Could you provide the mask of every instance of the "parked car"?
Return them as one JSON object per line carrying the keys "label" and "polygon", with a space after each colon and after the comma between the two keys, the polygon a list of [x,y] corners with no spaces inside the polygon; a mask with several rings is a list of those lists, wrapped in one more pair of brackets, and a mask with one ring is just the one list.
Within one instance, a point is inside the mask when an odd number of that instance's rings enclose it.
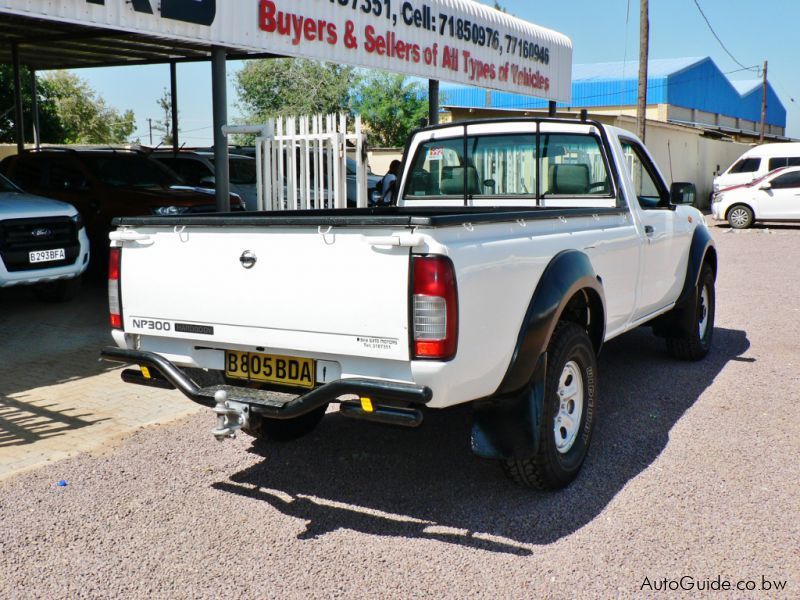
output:
{"label": "parked car", "polygon": [[776,169],[767,175],[747,184],[726,188],[715,194],[712,203],[712,212],[714,219],[722,221],[727,220],[731,227],[738,229],[750,228],[756,221],[800,221],[800,167],[786,167]]}
{"label": "parked car", "polygon": [[791,166],[800,166],[800,143],[770,143],[757,146],[747,151],[721,174],[714,179],[713,186],[713,193],[721,191],[725,188],[749,183],[766,175],[777,168]]}
{"label": "parked car", "polygon": [[[82,215],[95,256],[106,256],[112,219],[123,216],[168,216],[190,213],[215,211],[214,191],[190,186],[172,171],[140,152],[124,150],[44,149],[8,157],[0,163],[0,171],[24,190],[31,193],[68,202],[74,205]],[[242,210],[240,197],[232,194],[231,203],[234,210]]]}
{"label": "parked car", "polygon": [[[152,158],[163,164],[178,174],[190,185],[210,187],[215,187],[215,160],[213,152],[199,151],[178,151],[158,150],[149,154]],[[231,154],[229,158],[229,170],[230,190],[240,196],[247,210],[256,210],[257,204],[257,183],[256,162],[253,157]]]}
{"label": "parked car", "polygon": [[71,299],[79,289],[82,275],[88,266],[90,255],[89,243],[80,213],[70,204],[25,193],[8,179],[0,175],[0,287],[31,285],[39,297],[47,301],[63,301]]}
{"label": "parked car", "polygon": [[[646,324],[665,340],[668,353],[681,360],[701,360],[710,351],[714,334],[716,250],[702,214],[672,194],[646,148],[632,133],[596,122],[554,119],[511,119],[452,124],[417,131],[411,139],[396,188],[397,206],[382,209],[273,212],[249,217],[192,215],[165,219],[125,217],[111,256],[121,267],[109,279],[112,336],[117,347],[102,350],[106,359],[147,367],[122,371],[123,381],[182,391],[189,399],[214,410],[218,440],[244,431],[260,439],[285,440],[309,433],[320,421],[332,401],[347,418],[411,427],[421,424],[426,410],[471,404],[473,423],[469,440],[476,455],[497,460],[515,482],[532,487],[562,488],[575,478],[586,456],[600,404],[597,354],[608,340]],[[199,379],[181,369],[204,369]],[[169,235],[176,227],[185,228],[185,237]],[[208,295],[209,286],[226,294]],[[673,185],[676,194],[689,186]]]}

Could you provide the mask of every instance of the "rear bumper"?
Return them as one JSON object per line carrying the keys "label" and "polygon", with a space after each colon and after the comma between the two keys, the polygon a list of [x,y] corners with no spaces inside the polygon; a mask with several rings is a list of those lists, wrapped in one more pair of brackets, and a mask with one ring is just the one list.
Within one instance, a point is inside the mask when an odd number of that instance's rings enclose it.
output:
{"label": "rear bumper", "polygon": [[201,388],[178,367],[157,353],[108,347],[101,350],[101,358],[113,362],[142,365],[155,371],[159,375],[147,378],[137,370],[124,370],[121,377],[125,382],[167,389],[177,389],[191,400],[201,405],[212,408],[216,405],[215,393],[225,389],[228,400],[250,405],[254,411],[272,418],[285,419],[296,418],[328,403],[337,401],[342,396],[354,395],[372,398],[380,402],[397,403],[413,405],[425,405],[432,399],[432,392],[429,387],[397,382],[354,378],[342,379],[328,383],[295,397],[257,389],[222,385]]}

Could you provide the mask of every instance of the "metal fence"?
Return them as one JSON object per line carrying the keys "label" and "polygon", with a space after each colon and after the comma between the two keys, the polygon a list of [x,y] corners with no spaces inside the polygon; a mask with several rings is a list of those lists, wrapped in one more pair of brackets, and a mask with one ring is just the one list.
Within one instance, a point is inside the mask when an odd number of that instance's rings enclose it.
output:
{"label": "metal fence", "polygon": [[368,207],[367,186],[366,146],[360,115],[351,120],[344,114],[337,114],[300,117],[289,117],[272,119],[263,125],[255,126],[225,127],[225,134],[255,134],[258,196],[258,210],[314,210],[330,208]]}

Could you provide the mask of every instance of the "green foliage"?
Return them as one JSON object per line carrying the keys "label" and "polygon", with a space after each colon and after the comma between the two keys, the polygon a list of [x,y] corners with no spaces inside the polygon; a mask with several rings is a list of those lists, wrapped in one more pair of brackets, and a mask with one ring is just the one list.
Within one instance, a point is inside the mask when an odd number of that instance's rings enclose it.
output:
{"label": "green foliage", "polygon": [[153,123],[153,130],[162,134],[162,144],[167,145],[172,145],[173,141],[172,126],[172,96],[170,91],[164,88],[162,95],[156,102],[162,112],[162,117]]}
{"label": "green foliage", "polygon": [[282,116],[336,113],[347,109],[349,92],[355,81],[355,71],[349,67],[303,59],[265,59],[248,61],[236,76],[240,107],[245,116],[245,120],[251,123],[260,123],[271,117]]}
{"label": "green foliage", "polygon": [[352,108],[354,112],[360,114],[370,132],[370,142],[371,146],[395,147],[404,146],[412,130],[418,127],[421,121],[428,116],[428,102],[419,83],[408,82],[405,76],[376,71],[368,74],[360,80],[352,95]]}
{"label": "green foliage", "polygon": [[[37,96],[39,112],[39,119],[42,141],[49,143],[62,143],[64,136],[64,131],[58,116],[53,90],[47,81],[37,76]],[[16,143],[15,124],[13,70],[11,65],[0,65],[0,143]],[[32,87],[30,72],[26,67],[22,67],[21,72],[23,104],[23,120],[26,140],[33,141]]]}
{"label": "green foliage", "polygon": [[134,113],[128,110],[121,114],[115,108],[108,106],[84,80],[69,71],[54,71],[46,74],[41,80],[52,89],[57,112],[64,132],[63,144],[105,144],[126,143],[136,127]]}

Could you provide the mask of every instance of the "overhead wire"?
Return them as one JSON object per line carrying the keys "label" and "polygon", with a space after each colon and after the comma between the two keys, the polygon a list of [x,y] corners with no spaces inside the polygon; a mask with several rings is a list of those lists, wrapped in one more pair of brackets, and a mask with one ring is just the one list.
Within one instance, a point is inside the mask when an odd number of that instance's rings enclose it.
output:
{"label": "overhead wire", "polygon": [[741,62],[737,60],[724,44],[719,36],[715,31],[711,23],[699,4],[698,0],[693,0],[698,10],[705,21],[709,29],[720,45],[723,49],[734,62],[744,70],[752,70],[752,67],[745,67]]}

